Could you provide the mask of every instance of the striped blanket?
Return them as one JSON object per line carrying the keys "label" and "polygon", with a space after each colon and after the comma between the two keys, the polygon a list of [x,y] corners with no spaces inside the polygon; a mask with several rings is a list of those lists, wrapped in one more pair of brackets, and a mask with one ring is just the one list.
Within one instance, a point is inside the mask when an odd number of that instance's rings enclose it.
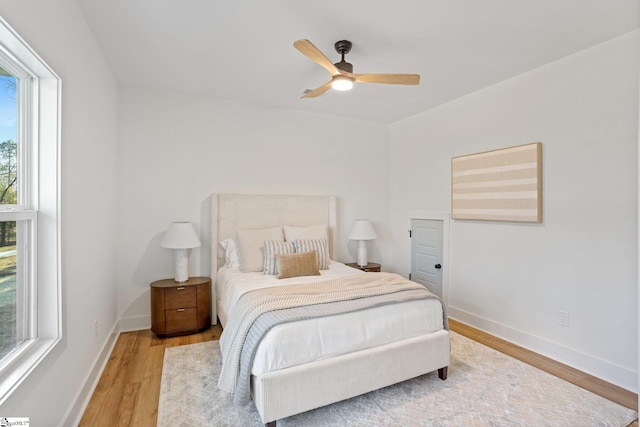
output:
{"label": "striped blanket", "polygon": [[[234,403],[239,406],[248,403],[250,396],[250,374],[254,356],[260,342],[266,333],[278,324],[362,310],[378,306],[419,299],[439,299],[423,287],[396,274],[388,273],[366,273],[352,276],[329,280],[325,282],[253,290],[244,294],[238,301],[224,330],[220,340],[223,363],[218,383],[219,388],[234,395]],[[443,304],[443,325],[448,329],[446,312]]]}

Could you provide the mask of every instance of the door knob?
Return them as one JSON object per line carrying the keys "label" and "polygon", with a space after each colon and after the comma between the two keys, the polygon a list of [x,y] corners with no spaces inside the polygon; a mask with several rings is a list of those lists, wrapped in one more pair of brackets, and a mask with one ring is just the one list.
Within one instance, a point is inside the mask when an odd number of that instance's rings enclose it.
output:
{"label": "door knob", "polygon": [[441,264],[436,264],[434,267],[437,269],[441,269],[442,265],[441,267]]}

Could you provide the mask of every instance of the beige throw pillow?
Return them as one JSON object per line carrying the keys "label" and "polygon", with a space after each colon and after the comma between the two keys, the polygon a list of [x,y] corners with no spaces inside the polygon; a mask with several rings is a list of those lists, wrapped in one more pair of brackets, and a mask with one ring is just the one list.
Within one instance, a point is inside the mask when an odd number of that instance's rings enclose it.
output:
{"label": "beige throw pillow", "polygon": [[302,276],[320,275],[318,268],[316,251],[309,251],[311,252],[306,252],[290,254],[275,254],[278,274],[277,278],[279,279]]}

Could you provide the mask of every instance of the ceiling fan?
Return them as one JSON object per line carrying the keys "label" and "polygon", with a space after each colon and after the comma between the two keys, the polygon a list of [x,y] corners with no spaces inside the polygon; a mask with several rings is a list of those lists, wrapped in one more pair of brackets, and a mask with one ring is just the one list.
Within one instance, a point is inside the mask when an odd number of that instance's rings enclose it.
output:
{"label": "ceiling fan", "polygon": [[345,61],[345,54],[350,52],[352,45],[351,41],[342,40],[335,43],[335,49],[341,56],[341,61],[334,64],[314,45],[308,39],[302,39],[294,42],[294,47],[306,56],[326,69],[331,74],[331,79],[323,85],[313,90],[308,91],[300,98],[313,98],[321,95],[331,88],[338,90],[350,90],[355,82],[392,84],[415,85],[419,84],[420,76],[416,74],[359,74],[353,73],[353,65]]}

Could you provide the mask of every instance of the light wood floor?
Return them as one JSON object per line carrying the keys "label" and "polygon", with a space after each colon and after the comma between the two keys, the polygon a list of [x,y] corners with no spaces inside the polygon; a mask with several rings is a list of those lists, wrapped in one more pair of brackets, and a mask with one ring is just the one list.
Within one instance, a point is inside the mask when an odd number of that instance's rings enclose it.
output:
{"label": "light wood floor", "polygon": [[[150,330],[122,333],[117,342],[79,426],[96,427],[117,426],[156,427],[164,348],[219,339],[222,329],[217,325],[202,333],[180,337],[161,339],[155,336]],[[626,390],[514,345],[450,319],[450,329],[456,332],[573,383],[615,402],[637,411],[638,407],[637,395]],[[637,421],[630,426],[638,427]]]}

